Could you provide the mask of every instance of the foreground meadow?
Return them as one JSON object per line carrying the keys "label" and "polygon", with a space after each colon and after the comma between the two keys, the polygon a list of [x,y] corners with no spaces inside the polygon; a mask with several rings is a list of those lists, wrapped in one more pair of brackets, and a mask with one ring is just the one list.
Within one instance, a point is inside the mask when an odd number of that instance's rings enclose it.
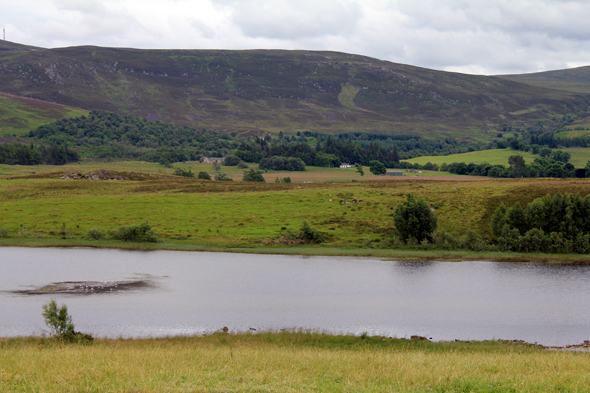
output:
{"label": "foreground meadow", "polygon": [[333,336],[313,333],[285,332],[286,333],[230,334],[217,333],[209,336],[138,340],[96,340],[90,345],[64,344],[41,338],[0,339],[0,390],[8,392],[116,392],[292,392],[296,391],[349,392],[472,392],[558,392],[569,391],[584,392],[590,390],[590,374],[582,371],[590,368],[590,356],[586,353],[551,351],[527,344],[506,342],[460,342],[438,343],[381,337]]}

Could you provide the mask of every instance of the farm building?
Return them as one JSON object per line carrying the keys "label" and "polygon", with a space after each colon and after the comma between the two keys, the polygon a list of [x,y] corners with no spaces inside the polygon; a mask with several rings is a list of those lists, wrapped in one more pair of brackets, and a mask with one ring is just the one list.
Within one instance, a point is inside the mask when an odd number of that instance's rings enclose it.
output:
{"label": "farm building", "polygon": [[351,164],[346,163],[342,163],[340,166],[340,168],[352,168]]}
{"label": "farm building", "polygon": [[401,171],[387,171],[386,174],[388,176],[403,176],[403,172]]}
{"label": "farm building", "polygon": [[203,157],[202,160],[203,163],[212,163],[216,162],[220,163],[223,162],[224,158],[222,156],[221,158],[215,157]]}

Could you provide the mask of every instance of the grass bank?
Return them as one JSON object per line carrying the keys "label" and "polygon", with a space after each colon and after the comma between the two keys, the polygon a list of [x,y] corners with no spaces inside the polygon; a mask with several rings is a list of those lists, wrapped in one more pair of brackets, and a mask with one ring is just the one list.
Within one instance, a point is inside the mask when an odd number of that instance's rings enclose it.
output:
{"label": "grass bank", "polygon": [[[590,194],[590,182],[585,180],[515,179],[472,181],[437,180],[433,178],[368,180],[360,182],[283,184],[246,182],[219,182],[184,178],[155,173],[128,172],[122,173],[133,180],[119,181],[59,180],[59,174],[40,174],[0,180],[0,246],[83,246],[113,248],[244,251],[328,255],[356,255],[416,259],[501,259],[546,260],[554,257],[544,255],[459,251],[393,249],[393,211],[409,192],[424,198],[435,212],[441,229],[460,235],[470,230],[489,237],[491,216],[500,203],[510,206],[519,201],[524,205],[536,198],[547,194],[579,192],[583,196]],[[109,240],[90,240],[87,235],[90,228],[101,228],[106,232],[125,226],[136,225],[148,220],[161,242],[156,244],[135,244]],[[328,235],[327,243],[313,246],[292,243],[288,233],[299,231],[303,221],[308,221],[314,228]],[[559,256],[553,259],[567,261],[586,261],[585,256]]]}
{"label": "grass bank", "polygon": [[529,344],[499,341],[432,343],[427,341],[398,339],[383,337],[335,336],[314,333],[285,332],[253,334],[229,334],[219,333],[202,337],[181,337],[139,340],[96,340],[90,345],[59,344],[43,338],[0,338],[0,391],[87,392],[121,391],[134,392],[234,392],[347,391],[358,392],[395,391],[412,392],[435,391],[499,391],[532,392],[587,391],[590,384],[590,375],[579,371],[590,368],[589,354],[545,350]]}
{"label": "grass bank", "polygon": [[0,239],[0,247],[32,247],[73,248],[82,247],[102,249],[113,249],[147,251],[165,250],[170,251],[246,253],[255,254],[327,256],[340,256],[361,257],[411,261],[446,261],[450,262],[471,261],[486,261],[532,263],[565,264],[583,264],[590,263],[590,255],[569,254],[524,253],[493,251],[445,250],[421,250],[386,248],[356,248],[334,247],[318,245],[279,246],[223,247],[209,245],[189,244],[181,242],[165,241],[158,243],[137,243],[108,240],[97,241],[85,239],[28,238],[18,239]]}

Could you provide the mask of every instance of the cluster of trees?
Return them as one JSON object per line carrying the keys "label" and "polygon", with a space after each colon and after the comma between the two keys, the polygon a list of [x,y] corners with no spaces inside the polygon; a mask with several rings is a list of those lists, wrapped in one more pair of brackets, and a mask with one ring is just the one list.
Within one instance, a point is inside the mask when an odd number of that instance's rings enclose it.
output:
{"label": "cluster of trees", "polygon": [[306,167],[305,162],[299,158],[294,157],[272,156],[263,158],[259,163],[259,168],[265,170],[276,170],[299,171],[305,171]]}
{"label": "cluster of trees", "polygon": [[75,162],[79,161],[79,157],[78,153],[68,148],[68,145],[59,145],[53,144],[49,146],[39,146],[20,144],[11,144],[7,143],[0,146],[0,163],[11,165],[63,165],[71,162]]}
{"label": "cluster of trees", "polygon": [[590,195],[583,198],[578,194],[574,196],[570,194],[557,194],[552,197],[548,196],[536,199],[527,205],[524,210],[519,202],[509,209],[503,204],[498,207],[492,218],[491,227],[494,238],[502,250],[535,252],[590,253]]}
{"label": "cluster of trees", "polygon": [[[439,169],[445,171],[456,174],[465,175],[486,176],[498,178],[543,177],[563,178],[578,177],[585,177],[587,171],[583,169],[576,170],[574,166],[567,162],[570,157],[569,153],[560,151],[556,151],[550,158],[539,157],[534,159],[533,163],[527,165],[523,157],[519,155],[513,155],[508,158],[509,166],[497,165],[491,165],[487,163],[483,163],[477,164],[473,163],[455,162],[450,164],[442,163]],[[414,169],[426,169],[426,166],[420,166]]]}
{"label": "cluster of trees", "polygon": [[233,133],[218,132],[204,129],[200,130],[188,127],[162,123],[158,121],[152,122],[140,117],[120,115],[115,113],[103,111],[93,111],[87,116],[59,120],[31,131],[28,136],[36,140],[59,145],[67,145],[79,147],[87,156],[100,158],[115,157],[121,157],[156,162],[177,162],[191,160],[197,160],[203,155],[223,156],[238,146],[239,141],[246,138]]}
{"label": "cluster of trees", "polygon": [[397,205],[394,215],[394,223],[399,237],[400,245],[427,247],[437,247],[447,249],[495,250],[527,252],[564,253],[590,253],[590,195],[583,198],[579,195],[563,194],[549,195],[536,199],[527,205],[525,210],[519,202],[509,209],[503,203],[497,208],[491,220],[492,239],[486,239],[471,231],[459,238],[443,230],[436,232],[437,220],[428,204],[421,198],[417,198],[408,193],[406,201]]}

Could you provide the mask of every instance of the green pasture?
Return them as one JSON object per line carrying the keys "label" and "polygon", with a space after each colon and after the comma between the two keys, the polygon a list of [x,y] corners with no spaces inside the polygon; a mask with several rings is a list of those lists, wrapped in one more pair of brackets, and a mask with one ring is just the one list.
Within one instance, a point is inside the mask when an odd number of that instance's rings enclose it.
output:
{"label": "green pasture", "polygon": [[477,164],[486,162],[492,165],[508,165],[508,157],[512,155],[522,155],[526,162],[531,162],[539,156],[528,152],[517,151],[506,149],[492,149],[490,150],[486,150],[443,156],[425,156],[413,158],[406,161],[423,165],[429,162],[439,165],[445,163],[449,164],[455,162],[475,163]]}
{"label": "green pasture", "polygon": [[[213,178],[216,172],[212,164],[193,162],[177,163],[171,168],[153,162],[131,161],[120,161],[104,162],[100,160],[84,159],[82,161],[61,166],[45,165],[29,166],[0,164],[0,176],[17,176],[59,172],[69,173],[81,171],[86,172],[98,169],[139,173],[152,173],[173,175],[175,168],[189,169],[196,175],[202,171],[209,173]],[[278,178],[290,177],[293,182],[336,182],[367,181],[384,178],[382,176],[376,177],[369,171],[369,167],[363,167],[364,176],[360,176],[355,167],[351,168],[334,168],[307,166],[304,172],[275,171],[271,169],[263,174],[267,182],[274,182]],[[236,167],[222,166],[219,172],[224,173],[237,181],[243,179],[243,173],[251,169],[259,169],[258,164],[248,163],[249,169],[241,169]],[[436,177],[461,176],[444,172],[434,171],[402,170],[405,176],[416,177]],[[398,171],[398,169],[388,169],[393,170]]]}
{"label": "green pasture", "polygon": [[69,108],[41,102],[37,105],[31,104],[34,100],[27,101],[29,102],[4,97],[0,97],[0,135],[25,135],[31,130],[48,123],[67,117],[74,117],[86,115],[87,111]]}
{"label": "green pasture", "polygon": [[[509,149],[492,149],[490,150],[476,151],[472,152],[442,156],[425,156],[413,158],[406,161],[423,165],[429,162],[439,165],[445,163],[449,164],[455,162],[475,163],[477,164],[486,162],[492,165],[501,165],[508,166],[508,157],[514,155],[522,155],[526,163],[531,163],[534,159],[540,157],[529,152],[511,150]],[[590,158],[590,148],[563,148],[562,151],[569,152],[571,156],[570,162],[576,167],[584,167]]]}
{"label": "green pasture", "polygon": [[[0,228],[9,239],[1,241],[5,245],[30,239],[61,239],[65,230],[64,245],[84,238],[89,229],[99,227],[108,230],[149,221],[158,236],[166,243],[232,248],[297,246],[289,240],[289,232],[298,232],[303,222],[308,221],[315,228],[329,235],[328,241],[320,246],[332,248],[390,248],[394,228],[392,215],[396,205],[410,192],[422,197],[435,209],[440,228],[460,235],[470,230],[485,236],[489,234],[489,221],[494,210],[502,202],[509,206],[519,201],[524,205],[537,197],[556,192],[579,192],[584,196],[590,193],[590,183],[583,180],[501,180],[467,181],[465,176],[456,181],[439,180],[435,177],[415,178],[411,177],[397,178],[374,177],[370,180],[351,182],[307,182],[283,184],[234,181],[230,182],[207,181],[160,174],[137,175],[127,172],[116,173],[143,180],[116,181],[60,180],[58,174],[40,174],[35,178],[15,178],[0,181]],[[96,246],[109,246],[96,241]]]}

